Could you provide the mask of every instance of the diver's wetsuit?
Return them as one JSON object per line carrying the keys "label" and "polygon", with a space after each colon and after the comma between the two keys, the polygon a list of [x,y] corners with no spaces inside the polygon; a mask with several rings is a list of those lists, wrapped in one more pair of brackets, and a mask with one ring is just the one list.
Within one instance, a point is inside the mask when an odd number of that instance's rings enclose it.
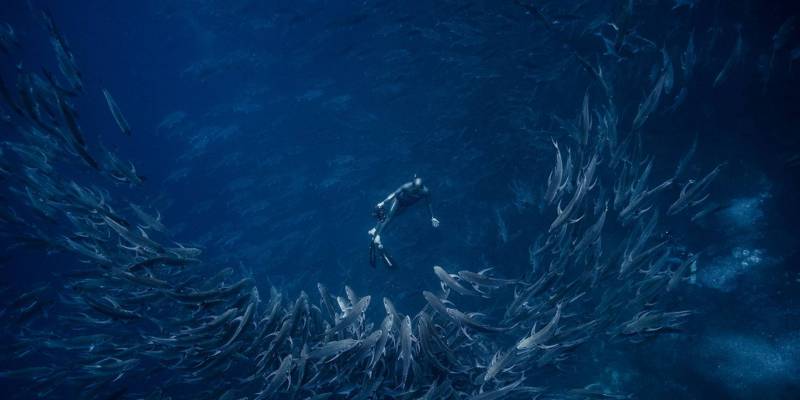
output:
{"label": "diver's wetsuit", "polygon": [[[414,180],[403,185],[392,193],[383,201],[377,204],[373,213],[379,223],[370,232],[372,239],[370,245],[370,264],[374,269],[378,255],[389,268],[394,267],[394,262],[385,250],[380,240],[381,233],[391,220],[395,216],[421,200],[426,202],[434,228],[438,226],[438,221],[434,216],[432,208],[430,190],[422,184],[421,179],[415,178]],[[389,201],[388,210],[385,203]]]}

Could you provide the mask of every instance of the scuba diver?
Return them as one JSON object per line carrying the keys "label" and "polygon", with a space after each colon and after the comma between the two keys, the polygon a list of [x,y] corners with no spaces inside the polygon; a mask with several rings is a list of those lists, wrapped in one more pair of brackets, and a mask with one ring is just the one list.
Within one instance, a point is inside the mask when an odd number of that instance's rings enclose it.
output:
{"label": "scuba diver", "polygon": [[385,199],[376,205],[373,211],[373,215],[378,221],[376,227],[370,229],[368,233],[371,237],[370,250],[369,258],[371,266],[375,268],[376,264],[376,260],[379,256],[388,268],[392,268],[396,265],[393,260],[386,251],[381,241],[381,234],[392,218],[419,201],[424,199],[427,205],[431,218],[431,223],[434,228],[439,227],[439,220],[434,216],[431,203],[431,197],[429,189],[422,184],[422,179],[415,175],[412,181],[404,184],[394,191]]}

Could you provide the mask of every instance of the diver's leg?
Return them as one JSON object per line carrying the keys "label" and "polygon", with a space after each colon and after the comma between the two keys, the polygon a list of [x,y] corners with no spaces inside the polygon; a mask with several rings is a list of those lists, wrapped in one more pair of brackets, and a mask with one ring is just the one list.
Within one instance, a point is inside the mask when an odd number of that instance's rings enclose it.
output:
{"label": "diver's leg", "polygon": [[386,213],[384,220],[379,222],[376,227],[373,237],[378,237],[391,220],[398,210],[398,203],[397,199],[392,199],[389,209]]}
{"label": "diver's leg", "polygon": [[394,266],[394,263],[389,255],[387,254],[381,241],[380,234],[388,224],[392,218],[398,211],[398,204],[397,199],[392,199],[389,209],[386,213],[385,218],[381,221],[379,221],[375,228],[371,229],[369,233],[372,237],[370,244],[370,263],[374,269],[378,257],[380,257],[386,265],[390,268]]}
{"label": "diver's leg", "polygon": [[369,252],[369,260],[370,264],[373,269],[376,268],[377,248],[376,250],[377,245],[375,243],[371,241],[370,243]]}
{"label": "diver's leg", "polygon": [[381,256],[383,261],[387,268],[388,269],[394,269],[396,266],[394,260],[385,249],[381,249]]}

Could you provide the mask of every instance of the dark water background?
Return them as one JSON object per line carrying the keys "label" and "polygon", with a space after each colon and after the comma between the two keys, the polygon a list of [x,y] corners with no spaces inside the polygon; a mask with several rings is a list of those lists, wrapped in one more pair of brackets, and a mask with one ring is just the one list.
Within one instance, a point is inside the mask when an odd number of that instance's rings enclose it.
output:
{"label": "dark water background", "polygon": [[[539,204],[553,160],[551,138],[567,137],[553,117],[573,118],[587,90],[599,97],[599,90],[561,43],[545,39],[540,22],[512,2],[137,1],[93,1],[40,3],[54,14],[84,73],[87,94],[77,101],[82,126],[92,143],[101,143],[134,162],[147,179],[143,191],[117,187],[115,195],[160,209],[175,239],[204,248],[209,270],[230,266],[251,271],[261,288],[274,285],[294,295],[321,282],[335,289],[347,282],[356,292],[392,296],[399,308],[415,311],[425,303],[418,292],[438,286],[430,266],[477,270],[488,264],[507,277],[530,270],[528,249],[553,216]],[[678,112],[651,116],[643,146],[656,160],[654,175],[666,178],[697,136],[698,148],[691,171],[697,176],[727,160],[727,166],[712,187],[712,196],[726,208],[700,223],[687,222],[670,233],[699,248],[710,246],[699,261],[694,282],[674,294],[676,304],[698,311],[684,331],[613,351],[594,349],[568,376],[575,387],[598,381],[613,382],[642,398],[798,398],[800,365],[800,271],[798,267],[798,167],[785,162],[800,151],[800,60],[791,61],[789,51],[800,46],[797,29],[777,56],[766,87],[760,70],[769,56],[772,36],[787,16],[800,14],[798,2],[758,1],[701,1],[672,11],[673,2],[637,1],[636,32],[669,50],[678,71],[680,53],[693,30],[699,57],[693,80],[679,83],[690,93]],[[652,84],[651,69],[662,60],[657,50],[636,54],[617,62],[605,54],[601,37],[582,29],[614,19],[617,2],[551,2],[546,9],[590,60],[608,64],[621,113],[630,117]],[[400,264],[399,270],[371,269],[366,260],[372,205],[417,173],[431,188],[440,229],[432,229],[423,208],[409,210],[388,229],[384,240]],[[3,253],[2,281],[21,288],[78,265],[71,257],[18,250]],[[45,33],[20,0],[0,6],[0,18],[18,29],[24,65],[54,64]],[[719,89],[711,85],[734,45],[739,24],[744,44],[743,60]],[[109,88],[133,128],[132,138],[121,136],[103,103],[101,88]],[[531,202],[515,202],[514,184],[531,190]]]}

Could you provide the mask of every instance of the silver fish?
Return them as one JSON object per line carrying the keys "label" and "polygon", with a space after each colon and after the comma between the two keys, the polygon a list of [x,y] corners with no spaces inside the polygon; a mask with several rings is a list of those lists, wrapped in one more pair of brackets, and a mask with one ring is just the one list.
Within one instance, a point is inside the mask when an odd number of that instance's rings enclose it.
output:
{"label": "silver fish", "polygon": [[109,109],[120,130],[126,135],[131,136],[131,131],[130,127],[128,123],[117,104],[111,95],[106,89],[102,89],[103,94],[107,103]]}

